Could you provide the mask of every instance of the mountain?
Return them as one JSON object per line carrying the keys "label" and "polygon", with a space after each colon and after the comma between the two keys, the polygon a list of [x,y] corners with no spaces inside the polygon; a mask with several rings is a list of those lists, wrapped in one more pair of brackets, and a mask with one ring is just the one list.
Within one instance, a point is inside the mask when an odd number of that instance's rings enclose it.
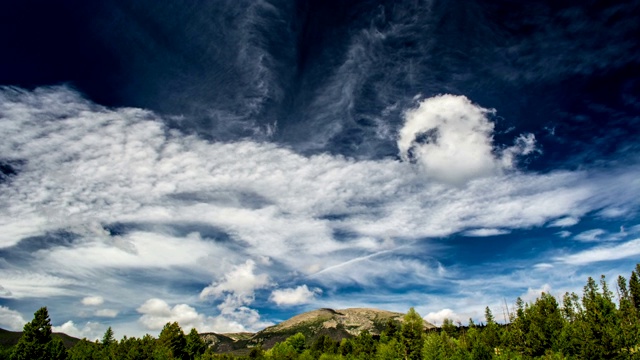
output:
{"label": "mountain", "polygon": [[[383,310],[366,308],[353,308],[338,310],[323,308],[300,314],[273,326],[264,329],[254,334],[250,333],[219,334],[213,333],[200,334],[209,346],[213,347],[216,352],[230,352],[238,354],[246,353],[250,348],[260,345],[265,349],[271,348],[275,343],[280,342],[299,332],[305,335],[309,343],[321,336],[326,335],[337,341],[358,335],[361,331],[368,330],[373,336],[380,335],[389,321],[401,323],[404,317],[404,313],[392,312]],[[425,321],[424,325],[425,329],[435,328],[435,326]]]}
{"label": "mountain", "polygon": [[[22,336],[22,332],[17,332],[5,330],[0,328],[0,346],[5,347],[16,345],[21,336]],[[63,341],[64,346],[68,349],[74,346],[74,345],[81,340],[66,334],[56,332],[52,334],[54,338],[58,338]]]}

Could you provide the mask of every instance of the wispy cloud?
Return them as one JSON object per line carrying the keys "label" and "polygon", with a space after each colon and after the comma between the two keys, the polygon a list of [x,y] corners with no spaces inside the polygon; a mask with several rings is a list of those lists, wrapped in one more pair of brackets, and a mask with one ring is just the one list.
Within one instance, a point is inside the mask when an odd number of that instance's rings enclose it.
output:
{"label": "wispy cloud", "polygon": [[[441,179],[424,168],[439,169],[450,154],[430,158],[428,150],[419,155],[428,165],[387,159],[358,160],[325,154],[306,157],[274,144],[248,141],[210,142],[166,128],[155,114],[137,108],[108,109],[91,103],[67,88],[43,88],[32,92],[6,88],[0,91],[0,154],[8,160],[22,161],[25,165],[10,180],[0,184],[0,247],[5,254],[0,273],[1,297],[15,299],[64,297],[89,306],[106,304],[99,317],[139,309],[142,324],[157,327],[162,320],[179,319],[204,328],[247,329],[266,323],[254,306],[268,302],[269,290],[284,284],[288,287],[271,292],[301,299],[320,288],[324,294],[341,287],[355,285],[370,288],[384,282],[390,289],[422,284],[438,284],[450,271],[437,260],[438,248],[431,239],[462,233],[489,236],[544,226],[553,221],[560,227],[601,208],[637,208],[640,189],[637,164],[611,170],[556,171],[543,174],[518,172],[514,156],[532,151],[533,142],[523,138],[513,153],[496,156],[491,150],[491,127],[485,118],[486,112],[464,99],[451,100],[472,116],[471,123],[436,123],[443,135],[455,136],[459,126],[477,140],[476,169],[468,173],[457,168],[442,169]],[[431,128],[421,120],[409,126],[400,151],[409,157],[409,148],[426,144],[413,144],[420,133]],[[71,235],[58,242],[42,241],[58,231]],[[205,316],[202,309],[212,302],[217,313]],[[576,264],[569,256],[558,261]],[[308,298],[304,301],[320,302],[322,297]]]}
{"label": "wispy cloud", "polygon": [[603,245],[599,246],[572,254],[556,258],[557,261],[575,265],[582,265],[596,262],[607,261],[612,261],[639,256],[640,254],[640,239],[635,239],[616,245]]}

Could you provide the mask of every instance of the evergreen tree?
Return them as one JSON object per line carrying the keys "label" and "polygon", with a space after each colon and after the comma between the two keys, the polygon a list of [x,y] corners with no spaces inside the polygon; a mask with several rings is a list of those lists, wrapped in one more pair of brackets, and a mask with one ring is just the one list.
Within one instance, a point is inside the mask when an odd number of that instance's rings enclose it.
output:
{"label": "evergreen tree", "polygon": [[169,358],[181,359],[185,359],[187,356],[185,352],[186,342],[186,338],[182,330],[177,322],[167,323],[163,328],[158,338],[158,345],[155,350],[160,354],[157,356],[165,356],[165,354],[169,354]]}
{"label": "evergreen tree", "polygon": [[497,348],[500,344],[500,328],[496,322],[491,311],[488,305],[485,309],[485,315],[486,325],[482,332],[483,342],[491,348]]}
{"label": "evergreen tree", "polygon": [[640,314],[640,263],[637,264],[635,269],[632,273],[629,282],[629,289],[631,301],[636,310],[637,313]]}
{"label": "evergreen tree", "polygon": [[192,360],[196,359],[200,355],[201,355],[205,352],[207,347],[205,342],[200,336],[195,328],[192,328],[189,333],[186,337],[186,342],[185,351],[188,359]]}
{"label": "evergreen tree", "polygon": [[404,317],[403,320],[401,334],[406,353],[406,359],[413,360],[420,359],[423,345],[424,322],[421,316],[417,313],[412,306]]}
{"label": "evergreen tree", "polygon": [[34,313],[34,319],[26,324],[23,329],[23,333],[11,356],[11,360],[52,359],[52,351],[56,352],[55,356],[58,358],[63,355],[58,354],[59,350],[59,345],[48,345],[52,340],[52,336],[51,321],[46,307],[42,307]]}
{"label": "evergreen tree", "polygon": [[68,351],[68,360],[97,360],[102,359],[101,349],[99,345],[84,338],[77,343],[70,349]]}
{"label": "evergreen tree", "polygon": [[109,347],[116,342],[114,336],[113,329],[109,326],[105,332],[102,339],[102,344],[104,348],[108,348]]}

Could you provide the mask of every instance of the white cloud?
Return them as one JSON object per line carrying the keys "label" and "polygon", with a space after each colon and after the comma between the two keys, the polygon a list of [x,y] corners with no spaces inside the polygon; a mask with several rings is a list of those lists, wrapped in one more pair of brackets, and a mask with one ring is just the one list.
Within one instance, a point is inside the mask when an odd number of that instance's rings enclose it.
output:
{"label": "white cloud", "polygon": [[97,316],[100,317],[111,318],[115,318],[119,313],[119,311],[112,309],[100,309],[95,312],[96,317]]}
{"label": "white cloud", "polygon": [[566,238],[571,236],[573,234],[569,231],[561,231],[555,234],[562,238]]}
{"label": "white cloud", "polygon": [[261,320],[257,311],[243,307],[238,308],[231,312],[214,317],[201,314],[193,307],[186,304],[179,304],[171,306],[163,300],[155,298],[148,300],[140,306],[137,310],[141,315],[139,322],[148,330],[161,330],[165,324],[171,322],[178,322],[181,328],[186,332],[195,327],[200,332],[231,332],[254,331],[265,327],[272,324]]}
{"label": "white cloud", "polygon": [[[423,101],[421,107],[410,112],[398,144],[406,159],[413,145],[418,165],[391,159],[359,160],[324,154],[306,157],[275,144],[246,141],[214,143],[168,129],[155,114],[137,108],[108,109],[94,104],[65,88],[51,88],[32,91],[0,90],[0,153],[8,160],[19,160],[27,163],[10,182],[0,183],[0,246],[6,249],[28,236],[43,236],[60,230],[74,234],[74,240],[65,245],[47,244],[42,248],[27,249],[25,261],[0,268],[4,298],[21,299],[69,296],[77,299],[90,294],[99,294],[105,302],[125,313],[127,304],[141,304],[153,297],[172,304],[186,304],[192,295],[174,285],[186,276],[205,287],[200,296],[215,301],[222,314],[209,320],[231,329],[250,328],[261,322],[259,312],[250,308],[258,289],[265,289],[294,274],[310,277],[330,289],[349,284],[374,287],[382,281],[404,285],[436,283],[446,277],[442,267],[415,257],[416,251],[434,250],[428,238],[441,238],[471,229],[508,231],[538,227],[560,219],[579,218],[600,209],[635,209],[640,203],[639,167],[633,164],[617,169],[549,172],[544,174],[512,172],[515,156],[533,151],[533,137],[517,137],[515,146],[500,150],[493,145],[488,112],[465,99],[448,96]],[[433,150],[429,144],[413,144],[417,135],[438,126],[441,140]],[[123,234],[113,230],[113,224],[131,226]],[[443,146],[462,138],[459,147],[452,150]],[[462,163],[447,163],[452,159],[470,160],[470,168]],[[459,183],[457,189],[432,180]],[[450,101],[452,109],[438,110]],[[168,287],[147,282],[156,279]],[[155,275],[141,280],[141,273]],[[462,307],[451,307],[462,315]]]}
{"label": "white cloud", "polygon": [[529,287],[526,293],[521,294],[520,297],[525,303],[531,303],[535,302],[536,299],[540,297],[543,292],[548,294],[551,290],[551,286],[548,284],[543,284],[541,287],[537,288],[533,288]]}
{"label": "white cloud", "polygon": [[406,121],[399,134],[398,145],[401,158],[406,161],[415,160],[422,166],[429,177],[447,183],[460,184],[476,178],[501,174],[504,170],[513,168],[515,157],[531,153],[535,148],[535,138],[531,134],[520,136],[516,141],[516,145],[506,149],[496,155],[493,143],[493,135],[494,125],[486,116],[496,111],[483,108],[474,104],[464,96],[456,96],[446,94],[422,100],[417,108],[405,113]]}
{"label": "white cloud", "polygon": [[321,289],[315,288],[310,290],[306,285],[302,285],[294,288],[277,289],[271,292],[270,300],[280,306],[283,305],[296,305],[305,304],[311,302],[315,297],[317,295],[322,293]]}
{"label": "white cloud", "polygon": [[579,219],[575,217],[569,216],[568,217],[564,217],[556,220],[549,224],[548,226],[551,227],[569,227],[575,225],[579,223]]}
{"label": "white cloud", "polygon": [[602,235],[606,234],[606,231],[602,229],[594,229],[586,231],[580,233],[573,237],[575,238],[573,239],[584,242],[589,242],[598,241]]}
{"label": "white cloud", "polygon": [[607,245],[599,246],[569,255],[557,257],[556,260],[565,263],[575,265],[583,265],[603,261],[612,261],[627,258],[635,257],[640,255],[640,239],[634,239],[618,245],[611,246]]}
{"label": "white cloud", "polygon": [[482,229],[477,229],[466,231],[463,233],[465,236],[472,237],[485,237],[502,235],[510,233],[510,231],[502,229],[490,228],[480,228]]}
{"label": "white cloud", "polygon": [[554,267],[552,264],[546,263],[537,263],[539,264],[535,264],[534,267],[536,269],[542,270],[551,269]]}
{"label": "white cloud", "polygon": [[250,304],[254,301],[255,290],[264,288],[272,285],[267,274],[255,274],[256,263],[252,260],[248,260],[243,264],[237,265],[231,271],[224,275],[223,280],[206,287],[201,291],[200,298],[205,299],[209,297],[220,297],[227,294],[227,299],[230,303],[238,306]]}
{"label": "white cloud", "polygon": [[6,329],[13,331],[22,331],[23,327],[28,321],[24,319],[20,313],[16,311],[4,306],[0,306],[0,327]]}
{"label": "white cloud", "polygon": [[59,326],[52,326],[52,331],[64,333],[71,336],[79,338],[86,338],[90,340],[97,340],[102,338],[102,336],[106,330],[106,326],[99,323],[93,322],[88,322],[80,328],[71,320],[70,320]]}
{"label": "white cloud", "polygon": [[104,303],[104,299],[100,296],[90,296],[82,299],[82,304],[86,306],[98,306],[103,304]]}
{"label": "white cloud", "polygon": [[430,312],[423,318],[427,321],[433,324],[438,326],[442,325],[445,319],[449,319],[455,322],[461,321],[464,319],[460,319],[460,316],[450,309],[446,308],[435,312]]}

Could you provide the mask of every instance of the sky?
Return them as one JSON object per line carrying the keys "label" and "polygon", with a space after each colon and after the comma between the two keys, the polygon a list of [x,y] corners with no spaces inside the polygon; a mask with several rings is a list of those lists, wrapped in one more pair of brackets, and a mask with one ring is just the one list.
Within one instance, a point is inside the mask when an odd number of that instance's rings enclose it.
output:
{"label": "sky", "polygon": [[573,1],[267,0],[154,1],[150,0],[44,1],[0,2],[0,328],[18,331],[42,305],[48,308],[55,331],[95,340],[111,325],[117,338],[158,333],[167,322],[178,321],[184,331],[217,332],[257,331],[299,313],[318,308],[372,307],[404,313],[412,306],[429,322],[483,320],[486,305],[500,322],[518,297],[531,302],[544,291],[560,297],[567,291],[580,293],[588,278],[628,276],[640,258],[640,72],[640,1]]}

